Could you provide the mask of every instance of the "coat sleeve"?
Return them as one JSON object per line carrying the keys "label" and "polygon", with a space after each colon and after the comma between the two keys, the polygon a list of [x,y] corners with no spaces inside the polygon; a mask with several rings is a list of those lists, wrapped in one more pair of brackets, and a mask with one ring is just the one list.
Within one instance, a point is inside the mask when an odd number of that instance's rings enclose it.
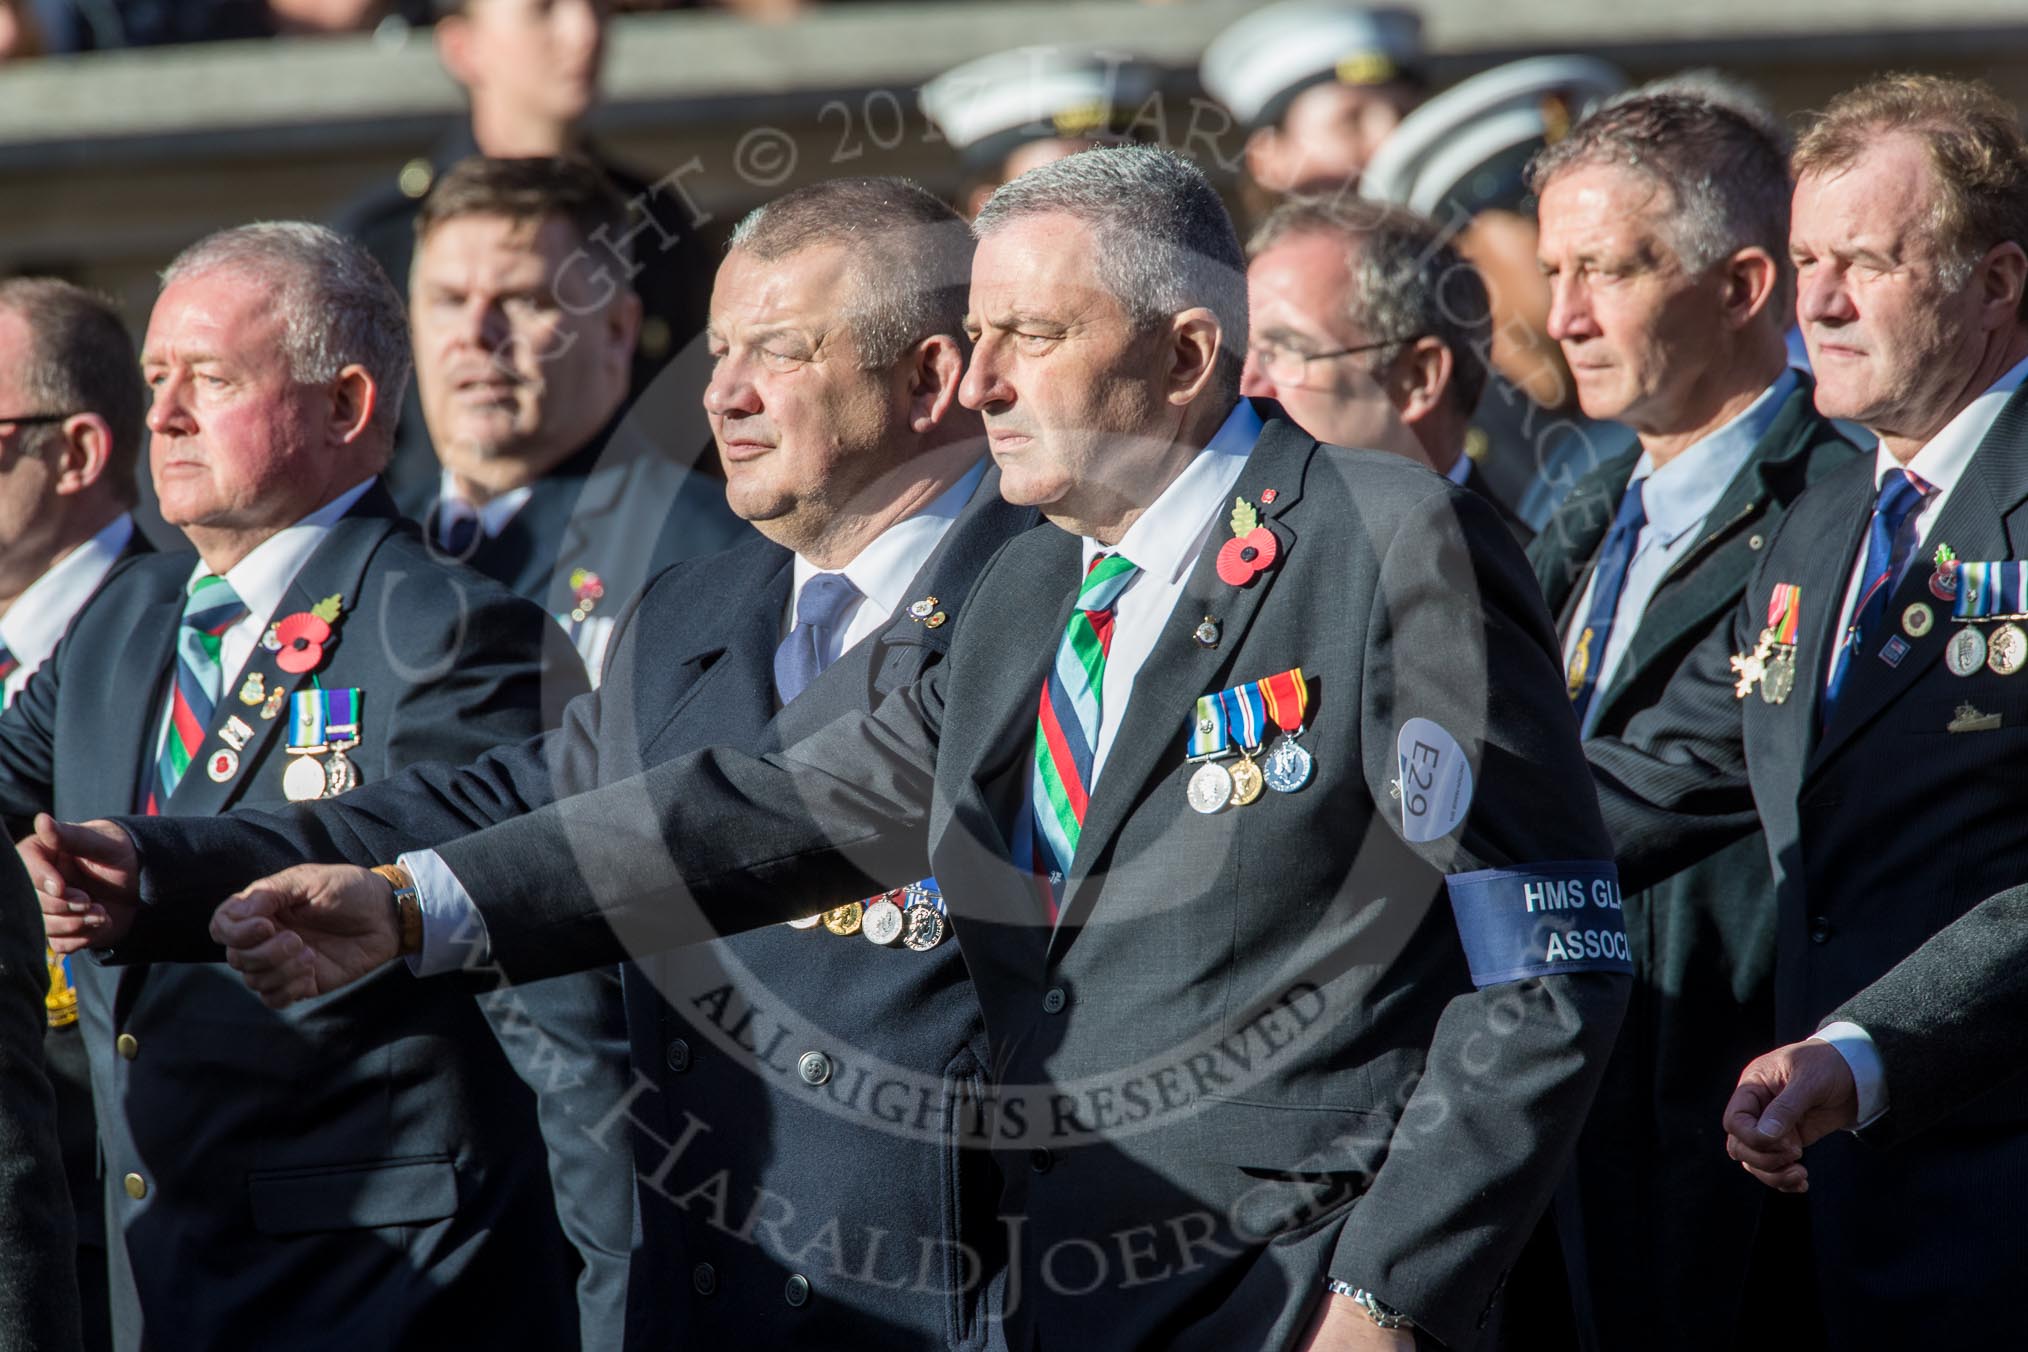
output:
{"label": "coat sleeve", "polygon": [[[1528,566],[1492,510],[1464,493],[1431,494],[1405,514],[1384,552],[1363,656],[1361,734],[1369,794],[1398,841],[1444,876],[1442,893],[1422,904],[1406,885],[1375,878],[1369,888],[1418,925],[1411,943],[1463,949],[1474,980],[1442,1004],[1419,1078],[1398,1088],[1403,1108],[1379,1168],[1340,1232],[1329,1275],[1400,1308],[1447,1345],[1468,1347],[1564,1169],[1616,1036],[1631,982],[1609,851],[1562,680],[1552,626]],[[1574,925],[1563,937],[1605,946],[1573,961],[1523,899],[1524,887],[1583,877],[1583,907],[1555,916]]]}
{"label": "coat sleeve", "polygon": [[1892,1146],[1915,1135],[2022,1071],[2020,1050],[2028,1035],[2028,885],[1996,894],[1930,938],[1903,961],[1832,1014],[1825,1022],[1848,1021],[1865,1028],[1880,1054],[1887,1090],[1887,1112],[1860,1134],[1868,1143]]}
{"label": "coat sleeve", "polygon": [[50,810],[53,802],[56,723],[63,643],[55,654],[37,669],[0,716],[0,821],[4,821],[10,842],[28,835],[36,813]]}
{"label": "coat sleeve", "polygon": [[58,1352],[81,1347],[80,1310],[75,1264],[76,1244],[71,1200],[60,1157],[53,1094],[43,1059],[47,973],[39,908],[20,862],[11,855],[0,861],[0,1346]]}

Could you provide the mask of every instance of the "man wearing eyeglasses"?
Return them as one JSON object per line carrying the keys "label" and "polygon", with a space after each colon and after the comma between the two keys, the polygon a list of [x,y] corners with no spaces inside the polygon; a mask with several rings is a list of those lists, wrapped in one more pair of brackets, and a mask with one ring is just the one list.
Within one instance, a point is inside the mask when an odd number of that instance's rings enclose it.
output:
{"label": "man wearing eyeglasses", "polygon": [[1486,385],[1492,324],[1487,289],[1477,270],[1445,242],[1434,223],[1405,210],[1354,199],[1291,200],[1269,215],[1249,244],[1248,289],[1254,336],[1245,365],[1242,393],[1275,400],[1310,435],[1336,445],[1387,450],[1419,461],[1491,502],[1520,544],[1528,545],[1533,533],[1495,496],[1465,449],[1469,423]]}
{"label": "man wearing eyeglasses", "polygon": [[[120,561],[150,549],[132,521],[143,414],[143,390],[131,339],[117,311],[101,297],[55,279],[21,278],[0,282],[0,710],[7,705],[53,652],[74,617]],[[105,1243],[89,1072],[66,962],[49,959],[44,1056],[55,1097],[57,1129],[76,1222],[87,1349],[108,1345]]]}

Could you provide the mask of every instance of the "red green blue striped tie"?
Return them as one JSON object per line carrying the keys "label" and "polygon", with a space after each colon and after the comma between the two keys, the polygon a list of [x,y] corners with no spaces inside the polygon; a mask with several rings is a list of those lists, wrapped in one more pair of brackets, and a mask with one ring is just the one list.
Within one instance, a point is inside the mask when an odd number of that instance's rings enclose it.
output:
{"label": "red green blue striped tie", "polygon": [[[1114,608],[1119,597],[1140,570],[1122,554],[1099,555],[1089,568],[1041,695],[1031,790],[1037,835],[1035,863],[1039,872],[1067,877],[1086,815],[1100,721],[1104,671],[1114,631]],[[1051,886],[1044,901],[1054,923],[1057,889]]]}
{"label": "red green blue striped tie", "polygon": [[155,779],[145,805],[145,813],[153,816],[161,810],[188,769],[209,731],[223,680],[219,651],[224,633],[248,614],[248,608],[222,576],[207,574],[193,582],[184,607],[177,645],[178,659],[170,700],[169,725],[157,763]]}

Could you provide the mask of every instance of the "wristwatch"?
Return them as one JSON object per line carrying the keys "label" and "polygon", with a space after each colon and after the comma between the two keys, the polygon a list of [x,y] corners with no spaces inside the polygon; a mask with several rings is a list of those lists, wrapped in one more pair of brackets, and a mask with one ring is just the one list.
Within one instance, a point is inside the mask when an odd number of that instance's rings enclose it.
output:
{"label": "wristwatch", "polygon": [[1379,1300],[1373,1293],[1331,1277],[1326,1282],[1327,1289],[1333,1294],[1343,1296],[1358,1305],[1377,1327],[1385,1329],[1415,1329],[1415,1325],[1410,1317]]}
{"label": "wristwatch", "polygon": [[421,954],[423,946],[423,925],[418,890],[408,870],[400,864],[375,866],[370,871],[389,883],[393,890],[392,903],[398,938],[398,952],[402,957]]}

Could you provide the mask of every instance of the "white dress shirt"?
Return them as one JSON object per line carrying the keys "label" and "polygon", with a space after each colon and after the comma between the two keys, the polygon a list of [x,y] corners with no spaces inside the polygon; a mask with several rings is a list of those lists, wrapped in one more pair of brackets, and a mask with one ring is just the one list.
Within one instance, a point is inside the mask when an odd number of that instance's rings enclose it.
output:
{"label": "white dress shirt", "polygon": [[[826,658],[827,663],[887,623],[904,603],[913,599],[905,592],[978,487],[987,469],[984,459],[921,511],[890,526],[840,570],[862,595]],[[414,881],[423,921],[423,951],[406,959],[416,975],[430,975],[457,970],[468,962],[481,960],[486,949],[485,922],[471,895],[434,850],[403,853],[398,860]],[[790,600],[782,620],[782,634],[792,628],[804,583],[824,570],[797,554]]]}
{"label": "white dress shirt", "polygon": [[440,487],[436,513],[437,543],[440,549],[449,550],[454,526],[463,520],[476,520],[481,538],[490,539],[499,534],[532,496],[532,485],[524,485],[488,499],[484,504],[474,504],[462,494],[451,471],[445,468],[440,475]]}
{"label": "white dress shirt", "polygon": [[[247,615],[226,630],[220,643],[221,702],[233,686],[264,631],[268,628],[301,567],[323,541],[332,527],[365,493],[375,481],[369,477],[293,525],[270,536],[225,573],[224,579],[247,608]],[[165,697],[155,750],[157,762],[171,726],[169,702]],[[184,593],[210,571],[201,559],[193,567]],[[348,609],[357,598],[346,598]]]}
{"label": "white dress shirt", "polygon": [[0,685],[0,709],[5,707],[52,654],[77,612],[98,588],[132,538],[135,527],[131,515],[122,513],[88,540],[78,545],[42,574],[20,595],[0,620],[0,641],[19,664]]}
{"label": "white dress shirt", "polygon": [[[2028,377],[2028,360],[2023,360],[1965,407],[1904,465],[1883,445],[1877,448],[1874,475],[1876,489],[1892,469],[1906,468],[1934,487],[1915,514],[1917,534],[1906,567],[1920,566],[1929,551],[1927,535],[2007,401]],[[1837,1049],[1853,1074],[1857,1095],[1857,1126],[1865,1127],[1889,1109],[1884,1073],[1877,1047],[1862,1026],[1842,1021],[1826,1025],[1815,1035]],[[1836,633],[1842,636],[1852,621],[1863,581],[1864,546],[1855,558]],[[1827,687],[1842,643],[1833,643],[1824,677]]]}
{"label": "white dress shirt", "polygon": [[[1746,409],[1657,468],[1644,450],[1630,476],[1628,486],[1645,479],[1642,503],[1647,518],[1626,573],[1606,645],[1598,659],[1597,692],[1608,689],[1654,594],[1679,559],[1693,551],[1702,538],[1706,520],[1800,383],[1796,373],[1787,369]],[[1568,671],[1592,606],[1597,577],[1595,568],[1580,596],[1564,644],[1564,667]],[[1594,697],[1587,710],[1583,735],[1590,735],[1604,704]]]}

